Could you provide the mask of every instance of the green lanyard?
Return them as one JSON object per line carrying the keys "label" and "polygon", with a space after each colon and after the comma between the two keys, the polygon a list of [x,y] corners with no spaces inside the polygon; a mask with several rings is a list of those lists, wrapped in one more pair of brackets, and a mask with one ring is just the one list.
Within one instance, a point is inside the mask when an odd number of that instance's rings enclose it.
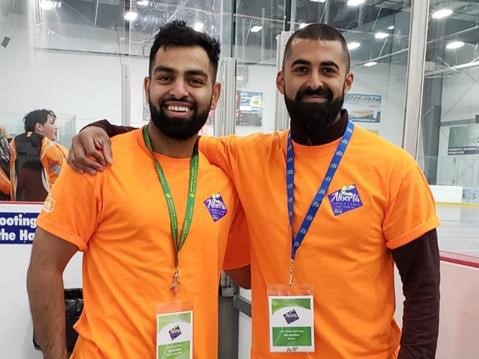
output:
{"label": "green lanyard", "polygon": [[177,215],[172,194],[165,175],[160,164],[153,154],[151,139],[147,126],[144,126],[142,131],[145,143],[154,160],[154,164],[164,195],[168,209],[171,234],[176,254],[176,271],[173,277],[173,282],[171,288],[175,294],[177,292],[179,283],[179,254],[185,242],[190,229],[193,217],[198,175],[198,166],[199,158],[196,146],[190,161],[190,169],[188,193],[187,199],[186,210],[182,229],[181,236],[178,235],[178,230]]}

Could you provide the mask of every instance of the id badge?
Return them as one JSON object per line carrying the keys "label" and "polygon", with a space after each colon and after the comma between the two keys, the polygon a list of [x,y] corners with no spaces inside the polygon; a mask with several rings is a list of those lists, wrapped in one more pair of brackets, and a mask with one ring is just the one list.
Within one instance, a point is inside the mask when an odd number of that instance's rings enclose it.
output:
{"label": "id badge", "polygon": [[270,352],[314,352],[315,348],[314,337],[314,300],[311,289],[306,286],[273,285],[268,287],[269,328],[270,344]]}
{"label": "id badge", "polygon": [[186,303],[179,302],[166,304],[159,306],[157,310],[156,321],[156,331],[157,335],[156,344],[156,359],[193,359],[193,309],[191,305]]}

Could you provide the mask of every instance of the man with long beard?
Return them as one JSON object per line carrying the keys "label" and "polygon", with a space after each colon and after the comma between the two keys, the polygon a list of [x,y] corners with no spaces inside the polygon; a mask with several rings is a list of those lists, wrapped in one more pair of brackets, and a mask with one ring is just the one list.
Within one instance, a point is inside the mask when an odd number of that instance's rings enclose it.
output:
{"label": "man with long beard", "polygon": [[[172,357],[207,359],[217,358],[217,297],[219,277],[227,249],[227,240],[231,225],[239,226],[241,211],[237,195],[230,181],[218,167],[211,165],[197,147],[198,131],[204,124],[211,108],[215,108],[220,92],[220,85],[215,81],[220,49],[217,41],[177,21],[164,26],[156,36],[150,55],[149,77],[145,79],[144,88],[151,110],[151,120],[145,127],[117,137],[112,142],[112,150],[120,164],[96,176],[83,176],[68,168],[60,176],[46,201],[37,222],[39,227],[34,240],[27,282],[34,327],[39,344],[46,359],[67,359],[62,273],[70,258],[79,250],[83,251],[83,280],[84,310],[75,328],[79,335],[71,359],[136,359]],[[243,258],[229,258],[226,266],[239,267]]]}
{"label": "man with long beard", "polygon": [[[439,259],[436,228],[438,224],[433,198],[420,168],[408,153],[383,139],[353,124],[342,106],[345,93],[351,88],[355,76],[350,70],[350,59],[346,41],[337,30],[322,24],[312,24],[293,33],[286,46],[283,67],[277,76],[277,88],[284,95],[291,121],[291,130],[272,134],[257,134],[245,138],[201,139],[200,147],[211,161],[221,167],[233,180],[244,208],[250,233],[252,292],[252,359],[276,358],[278,351],[284,359],[393,359],[434,359],[437,341],[439,309]],[[106,132],[90,126],[74,139],[75,160],[71,163],[78,170],[103,169],[100,165],[83,154],[94,156],[106,162],[111,162]],[[393,272],[394,261],[401,276],[405,298],[402,334],[394,320],[395,301]],[[112,135],[119,129],[99,123]],[[95,142],[105,144],[100,150],[94,147]]]}

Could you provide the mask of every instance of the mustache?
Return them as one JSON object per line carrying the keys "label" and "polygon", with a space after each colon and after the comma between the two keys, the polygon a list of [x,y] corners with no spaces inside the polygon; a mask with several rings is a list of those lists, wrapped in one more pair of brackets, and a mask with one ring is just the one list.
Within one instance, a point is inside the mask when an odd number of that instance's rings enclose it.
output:
{"label": "mustache", "polygon": [[332,100],[333,96],[333,95],[332,91],[328,88],[324,87],[320,87],[316,89],[306,88],[299,91],[296,96],[296,100],[299,101],[305,98],[305,97],[316,96],[326,97],[328,100]]}

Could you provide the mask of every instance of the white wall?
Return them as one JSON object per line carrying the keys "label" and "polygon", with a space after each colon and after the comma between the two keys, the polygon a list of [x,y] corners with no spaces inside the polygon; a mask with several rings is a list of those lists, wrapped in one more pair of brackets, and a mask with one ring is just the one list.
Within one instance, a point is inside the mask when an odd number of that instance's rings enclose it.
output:
{"label": "white wall", "polygon": [[[119,38],[113,34],[100,31],[92,33],[87,26],[77,30],[84,38],[67,38],[60,33],[73,32],[67,25],[50,36],[46,29],[40,26],[34,33],[25,17],[11,14],[7,17],[0,16],[0,35],[6,34],[12,39],[6,48],[0,47],[0,75],[1,81],[0,112],[0,126],[4,126],[11,132],[16,133],[23,130],[21,119],[26,113],[35,108],[48,108],[56,111],[60,122],[75,117],[81,127],[84,123],[101,118],[108,118],[116,122],[121,121],[121,63],[129,59],[112,54],[93,54],[86,51],[106,51],[117,52],[119,48]],[[53,51],[44,48],[62,49]]]}
{"label": "white wall", "polygon": [[143,117],[143,111],[144,91],[143,86],[145,77],[148,76],[149,61],[149,57],[135,57],[130,59],[130,66],[131,110],[131,122],[132,126],[140,127],[144,124]]}
{"label": "white wall", "polygon": [[360,124],[367,129],[378,130],[380,135],[397,145],[401,146],[404,122],[404,112],[406,88],[406,66],[380,64],[369,68],[361,67],[353,67],[355,79],[350,93],[362,93],[382,96],[382,102],[381,121],[378,125],[365,123]]}
{"label": "white wall", "polygon": [[[26,274],[30,257],[31,245],[2,245],[0,249],[0,269],[2,273],[0,280],[0,352],[2,358],[31,359],[42,358],[39,352],[34,349],[32,342],[32,333],[33,331],[26,289]],[[81,254],[77,254],[72,260],[66,269],[64,277],[64,284],[65,288],[77,288],[82,287],[81,282]]]}
{"label": "white wall", "polygon": [[441,262],[441,301],[440,324],[437,359],[449,359],[453,358],[470,359],[475,359],[479,358],[479,344],[478,340],[479,326],[479,311],[477,306],[479,295],[479,269],[462,266],[445,262]]}
{"label": "white wall", "polygon": [[32,109],[35,105],[36,81],[34,81],[34,75],[31,64],[32,58],[31,53],[32,43],[30,35],[26,30],[26,18],[12,15],[7,18],[0,15],[0,36],[9,36],[11,39],[6,49],[0,46],[0,89],[1,93],[0,100],[0,126],[7,126],[8,131],[15,131],[24,127],[19,122],[18,126],[15,121],[18,116],[18,109]]}
{"label": "white wall", "polygon": [[[477,340],[477,333],[479,333],[479,312],[477,309],[477,301],[479,297],[479,269],[450,263],[441,261],[441,284],[440,288],[441,296],[440,321],[438,343],[436,359],[450,359],[454,358],[467,359],[475,359],[479,358],[479,344]],[[396,285],[396,299],[397,305],[396,318],[401,324],[404,297],[402,295],[399,276],[396,271],[395,275]]]}

